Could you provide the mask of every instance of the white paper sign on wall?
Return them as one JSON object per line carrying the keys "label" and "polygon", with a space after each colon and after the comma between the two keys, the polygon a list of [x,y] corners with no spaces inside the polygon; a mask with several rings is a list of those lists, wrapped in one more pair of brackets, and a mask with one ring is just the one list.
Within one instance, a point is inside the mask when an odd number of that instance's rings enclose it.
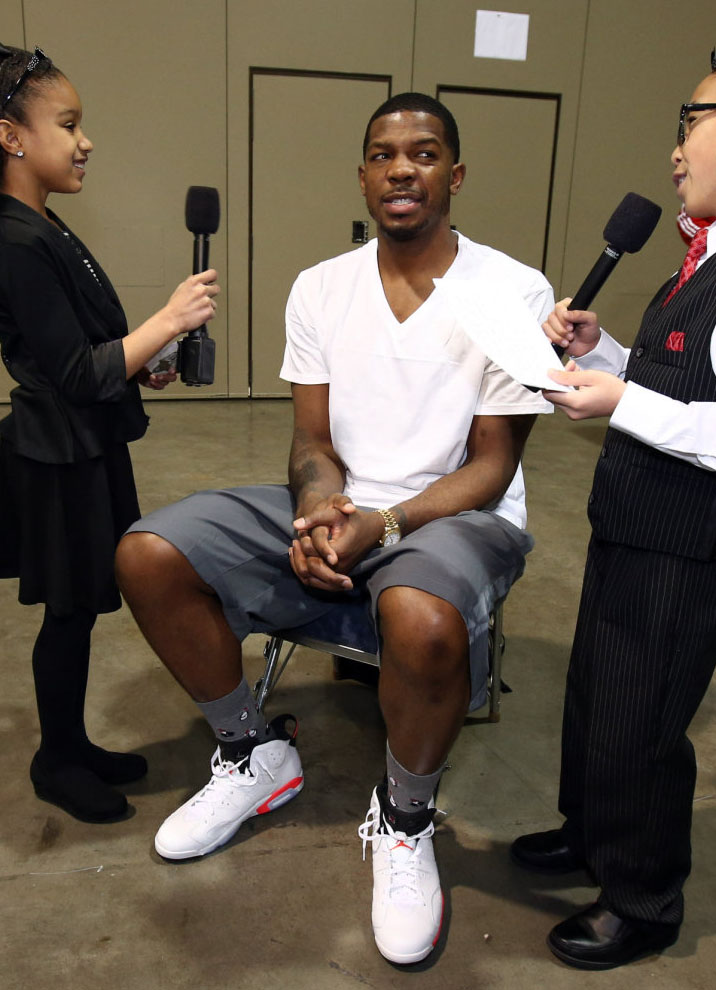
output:
{"label": "white paper sign on wall", "polygon": [[529,27],[529,14],[524,14],[478,9],[476,13],[476,23],[474,53],[475,57],[507,59],[526,61]]}

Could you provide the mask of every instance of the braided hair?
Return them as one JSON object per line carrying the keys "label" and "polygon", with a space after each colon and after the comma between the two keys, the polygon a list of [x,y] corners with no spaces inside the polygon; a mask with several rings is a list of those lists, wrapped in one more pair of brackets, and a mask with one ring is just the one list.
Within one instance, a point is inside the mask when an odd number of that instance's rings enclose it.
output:
{"label": "braided hair", "polygon": [[[18,87],[18,82],[34,57],[33,53],[21,49],[0,44],[0,119],[6,119],[19,124],[26,124],[28,119],[28,107],[37,94],[39,88],[64,76],[61,72],[47,56],[40,57]],[[2,179],[8,154],[0,148],[0,180]]]}

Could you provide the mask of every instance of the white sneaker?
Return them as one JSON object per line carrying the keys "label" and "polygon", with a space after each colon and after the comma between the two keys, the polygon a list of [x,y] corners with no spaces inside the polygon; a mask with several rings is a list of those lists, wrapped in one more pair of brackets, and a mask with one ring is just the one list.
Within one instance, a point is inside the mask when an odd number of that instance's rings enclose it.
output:
{"label": "white sneaker", "polygon": [[156,834],[155,847],[159,854],[168,859],[185,859],[208,854],[231,838],[247,818],[272,811],[293,798],[302,790],[304,781],[301,763],[295,745],[295,736],[287,736],[280,717],[271,723],[281,737],[258,745],[247,755],[234,762],[222,759],[220,746],[215,752],[211,760],[212,777],[207,785],[166,819]]}
{"label": "white sneaker", "polygon": [[419,834],[411,835],[393,829],[383,815],[378,796],[374,789],[366,820],[357,831],[363,842],[363,859],[367,843],[372,842],[373,880],[372,923],[376,945],[383,956],[394,963],[409,964],[422,960],[432,951],[440,935],[444,902],[432,844],[434,829],[432,821]]}

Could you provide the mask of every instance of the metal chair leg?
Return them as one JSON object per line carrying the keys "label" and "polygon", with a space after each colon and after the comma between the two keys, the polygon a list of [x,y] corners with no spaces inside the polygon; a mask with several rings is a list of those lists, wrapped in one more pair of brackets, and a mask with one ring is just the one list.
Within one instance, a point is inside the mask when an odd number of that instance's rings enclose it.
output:
{"label": "metal chair leg", "polygon": [[491,635],[491,671],[489,695],[489,708],[488,721],[493,722],[500,722],[502,656],[504,645],[502,627],[502,602],[498,602],[494,609],[491,618],[492,622]]}
{"label": "metal chair leg", "polygon": [[276,670],[284,643],[282,638],[278,636],[271,636],[264,648],[264,657],[266,661],[266,666],[263,676],[255,685],[257,710],[262,711],[266,700],[278,682],[297,645],[292,644],[279,669]]}

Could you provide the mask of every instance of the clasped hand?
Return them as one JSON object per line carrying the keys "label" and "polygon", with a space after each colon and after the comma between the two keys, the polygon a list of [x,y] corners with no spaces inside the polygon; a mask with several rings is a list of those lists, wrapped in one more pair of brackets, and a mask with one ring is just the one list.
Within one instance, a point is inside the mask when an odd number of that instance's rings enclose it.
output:
{"label": "clasped hand", "polygon": [[302,583],[308,586],[327,591],[345,591],[353,589],[353,582],[348,575],[350,571],[378,541],[383,531],[383,522],[378,513],[358,509],[347,496],[337,493],[317,501],[311,510],[293,521],[298,536],[292,541],[289,553],[292,569]]}

